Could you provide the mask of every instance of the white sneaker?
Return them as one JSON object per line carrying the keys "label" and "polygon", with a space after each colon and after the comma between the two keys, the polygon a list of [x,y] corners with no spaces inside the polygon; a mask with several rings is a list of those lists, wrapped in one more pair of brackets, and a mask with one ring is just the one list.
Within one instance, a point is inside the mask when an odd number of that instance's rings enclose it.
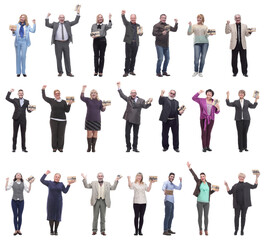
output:
{"label": "white sneaker", "polygon": [[192,76],[193,77],[197,76],[198,74],[198,72],[194,72]]}
{"label": "white sneaker", "polygon": [[200,76],[198,77],[203,77],[203,74],[201,73],[197,74]]}

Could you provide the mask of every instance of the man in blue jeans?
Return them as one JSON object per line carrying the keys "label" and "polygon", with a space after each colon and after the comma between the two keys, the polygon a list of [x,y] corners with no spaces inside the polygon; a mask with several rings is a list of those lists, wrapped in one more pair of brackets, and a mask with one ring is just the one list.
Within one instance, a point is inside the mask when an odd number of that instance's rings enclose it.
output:
{"label": "man in blue jeans", "polygon": [[[156,46],[157,54],[158,58],[156,70],[156,75],[159,77],[166,76],[170,76],[167,72],[167,68],[169,60],[169,31],[176,32],[178,28],[178,20],[174,18],[175,24],[174,28],[166,23],[167,16],[165,14],[161,14],[160,17],[160,22],[154,25],[153,30],[153,34],[156,38],[155,44]],[[161,75],[161,67],[163,60],[163,55],[165,58],[163,66],[162,73]]]}
{"label": "man in blue jeans", "polygon": [[164,191],[165,195],[165,201],[164,199],[165,209],[164,228],[163,236],[164,235],[169,235],[174,234],[176,233],[171,230],[171,226],[174,215],[174,197],[173,193],[174,189],[179,190],[181,190],[182,186],[182,179],[181,177],[179,178],[180,182],[179,186],[178,186],[174,184],[173,183],[175,176],[175,174],[171,172],[169,175],[169,180],[165,182],[164,183],[162,189]]}

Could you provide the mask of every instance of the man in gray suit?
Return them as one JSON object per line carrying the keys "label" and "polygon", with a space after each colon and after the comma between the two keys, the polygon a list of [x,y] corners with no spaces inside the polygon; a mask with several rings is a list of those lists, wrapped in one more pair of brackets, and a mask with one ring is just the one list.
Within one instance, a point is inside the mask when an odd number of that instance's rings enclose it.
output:
{"label": "man in gray suit", "polygon": [[97,233],[97,229],[99,213],[100,213],[100,222],[101,234],[105,236],[106,235],[105,230],[105,221],[106,207],[110,208],[111,204],[110,195],[110,190],[115,190],[121,177],[122,176],[118,175],[113,185],[112,185],[108,182],[103,181],[104,177],[103,173],[99,172],[97,176],[98,180],[99,181],[94,181],[89,184],[87,182],[87,178],[82,172],[81,176],[83,177],[83,183],[85,188],[87,188],[92,189],[91,204],[93,207],[93,220],[92,231],[93,231],[92,235],[96,235]]}
{"label": "man in gray suit", "polygon": [[50,14],[49,12],[46,19],[45,20],[45,26],[53,29],[51,44],[55,44],[55,51],[57,62],[57,66],[58,74],[59,78],[63,74],[62,63],[62,54],[64,54],[65,69],[67,74],[67,76],[71,77],[75,77],[74,76],[71,72],[70,56],[69,43],[74,41],[73,40],[71,29],[71,27],[75,25],[79,22],[80,16],[80,10],[81,9],[77,10],[77,14],[75,20],[71,22],[67,21],[65,21],[65,17],[63,14],[59,15],[59,22],[55,22],[51,23],[49,21]]}
{"label": "man in gray suit", "polygon": [[120,82],[117,83],[119,93],[121,98],[125,100],[127,102],[127,106],[123,117],[126,121],[126,127],[125,132],[127,151],[125,152],[130,152],[131,148],[131,144],[130,139],[131,128],[133,127],[133,135],[134,133],[133,142],[133,151],[136,152],[140,152],[137,148],[138,142],[138,135],[140,123],[140,119],[141,113],[142,108],[146,109],[150,107],[153,99],[151,98],[150,97],[146,103],[145,100],[138,97],[137,94],[136,90],[131,90],[130,96],[126,96],[122,91],[120,87]]}

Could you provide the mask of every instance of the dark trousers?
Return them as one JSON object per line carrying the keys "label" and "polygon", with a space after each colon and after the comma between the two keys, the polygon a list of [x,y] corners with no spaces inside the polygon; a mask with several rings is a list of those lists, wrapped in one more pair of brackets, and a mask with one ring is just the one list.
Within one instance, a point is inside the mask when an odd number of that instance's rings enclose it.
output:
{"label": "dark trousers", "polygon": [[22,215],[24,207],[24,200],[20,201],[18,200],[14,200],[12,199],[11,205],[12,207],[14,219],[14,224],[15,230],[20,230],[22,222]]}
{"label": "dark trousers", "polygon": [[125,61],[125,70],[124,68],[125,73],[134,72],[134,70],[136,58],[137,53],[138,49],[138,45],[134,42],[130,44],[126,43],[125,48],[125,52],[126,56]]}
{"label": "dark trousers", "polygon": [[235,208],[235,216],[234,221],[235,227],[235,231],[238,231],[239,227],[239,219],[241,213],[241,231],[245,230],[244,229],[246,217],[247,210],[248,208],[237,206],[239,207]]}
{"label": "dark trousers", "polygon": [[51,118],[50,123],[51,130],[52,136],[52,148],[55,149],[63,149],[64,143],[64,138],[66,125],[66,121],[60,121],[52,120]]}
{"label": "dark trousers", "polygon": [[209,206],[209,201],[208,203],[206,202],[197,202],[198,217],[198,221],[199,229],[202,230],[202,217],[204,213],[204,230],[207,231],[208,229],[208,222]]}
{"label": "dark trousers", "polygon": [[247,66],[248,68],[247,60],[247,56],[246,49],[243,49],[242,44],[238,42],[234,50],[232,50],[232,69],[234,74],[236,74],[238,73],[238,69],[237,65],[238,61],[238,52],[240,56],[240,57],[242,73],[245,74],[247,74]]}
{"label": "dark trousers", "polygon": [[205,119],[201,119],[200,122],[202,135],[201,133],[202,143],[203,148],[206,148],[210,146],[211,133],[214,123],[214,121],[212,120],[210,120],[210,124],[207,124],[206,127],[205,131],[204,129],[204,125],[206,120]]}
{"label": "dark trousers", "polygon": [[17,140],[18,130],[20,126],[21,134],[21,139],[22,149],[25,150],[26,148],[25,144],[26,142],[25,136],[26,130],[26,120],[25,118],[21,118],[19,119],[13,120],[13,150],[17,150],[16,149]]}
{"label": "dark trousers", "polygon": [[94,61],[95,73],[103,73],[104,61],[105,52],[107,43],[106,42],[106,38],[104,37],[100,37],[102,38],[95,38],[93,42],[94,56]]}
{"label": "dark trousers", "polygon": [[178,149],[179,147],[179,125],[177,119],[172,119],[174,120],[168,120],[167,122],[163,122],[162,127],[162,145],[164,149],[168,149],[169,145],[168,140],[168,136],[170,128],[171,128],[172,133],[173,137],[173,147],[174,149]]}
{"label": "dark trousers", "polygon": [[238,146],[240,150],[248,149],[247,148],[247,134],[250,123],[250,120],[238,120],[240,121],[236,121],[237,130],[238,134]]}
{"label": "dark trousers", "polygon": [[62,53],[64,56],[64,60],[66,73],[69,74],[71,73],[70,55],[69,42],[70,41],[55,41],[55,51],[57,62],[57,69],[58,73],[63,73],[62,64]]}
{"label": "dark trousers", "polygon": [[125,132],[126,143],[127,149],[131,149],[131,145],[130,138],[131,129],[133,126],[133,149],[137,149],[138,142],[138,138],[139,126],[140,126],[139,124],[135,124],[128,121],[126,121]]}
{"label": "dark trousers", "polygon": [[[144,216],[146,208],[146,204],[133,204],[134,212],[135,216],[134,221],[135,231],[136,233],[139,232],[141,233],[144,220]],[[140,223],[139,221],[140,218]]]}
{"label": "dark trousers", "polygon": [[172,222],[174,215],[174,203],[167,201],[164,202],[165,206],[165,210],[164,227],[164,231],[172,230],[171,229]]}

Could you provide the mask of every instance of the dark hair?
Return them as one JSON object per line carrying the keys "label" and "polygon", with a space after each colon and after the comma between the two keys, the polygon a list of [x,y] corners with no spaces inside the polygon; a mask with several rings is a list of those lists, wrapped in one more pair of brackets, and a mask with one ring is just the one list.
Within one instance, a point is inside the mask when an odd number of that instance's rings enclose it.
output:
{"label": "dark hair", "polygon": [[160,18],[163,16],[167,17],[166,14],[162,14],[161,13]]}
{"label": "dark hair", "polygon": [[169,176],[174,175],[175,177],[175,173],[171,172],[169,175]]}
{"label": "dark hair", "polygon": [[18,92],[20,91],[24,92],[23,91],[22,89],[19,89]]}
{"label": "dark hair", "polygon": [[23,182],[23,178],[21,173],[16,173],[13,180],[14,182],[18,179],[16,179],[16,175],[19,174],[21,175],[21,182]]}
{"label": "dark hair", "polygon": [[207,91],[206,89],[206,94],[209,92],[211,92],[213,97],[214,95],[214,91],[212,89],[208,89]]}
{"label": "dark hair", "polygon": [[202,175],[206,176],[207,175],[203,172],[201,172],[200,175]]}

